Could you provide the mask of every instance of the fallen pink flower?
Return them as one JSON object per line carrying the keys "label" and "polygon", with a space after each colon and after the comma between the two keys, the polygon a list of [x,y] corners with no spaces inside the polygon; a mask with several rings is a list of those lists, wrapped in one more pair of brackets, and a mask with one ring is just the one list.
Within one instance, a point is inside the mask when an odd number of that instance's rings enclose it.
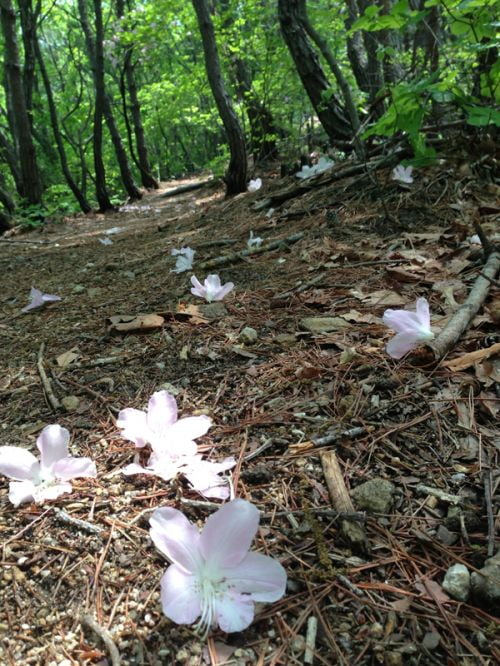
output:
{"label": "fallen pink flower", "polygon": [[250,180],[247,187],[248,192],[252,193],[258,191],[262,186],[262,179],[260,178],[255,178],[257,179]]}
{"label": "fallen pink flower", "polygon": [[400,164],[393,169],[392,174],[392,179],[406,184],[410,184],[414,182],[414,180],[412,176],[413,168],[412,166],[405,167]]}
{"label": "fallen pink flower", "polygon": [[119,412],[117,426],[122,429],[122,436],[131,441],[138,447],[142,447],[149,443],[157,455],[167,454],[174,457],[195,455],[197,451],[197,446],[194,440],[207,432],[211,425],[211,419],[204,415],[178,419],[177,404],[174,396],[163,390],[154,393],[149,400],[147,412],[132,408],[127,408]]}
{"label": "fallen pink flower", "polygon": [[177,256],[175,268],[170,271],[172,272],[179,273],[187,271],[192,269],[192,265],[194,260],[194,256],[196,251],[189,247],[183,247],[180,249],[172,249],[171,253],[173,256]]}
{"label": "fallen pink flower", "polygon": [[30,303],[21,310],[24,314],[32,310],[43,306],[48,303],[59,301],[62,299],[56,295],[42,293],[41,291],[33,287],[32,287],[30,291]]}
{"label": "fallen pink flower", "polygon": [[70,436],[68,430],[56,424],[45,426],[39,436],[36,443],[41,455],[40,461],[30,452],[24,448],[9,446],[0,447],[0,473],[14,480],[9,485],[9,499],[14,506],[33,500],[38,503],[51,499],[55,499],[65,493],[70,493],[72,489],[69,480],[80,477],[96,477],[97,473],[95,463],[86,457],[76,458],[68,455],[68,444]]}
{"label": "fallen pink flower", "polygon": [[223,300],[226,295],[234,288],[234,283],[229,282],[222,286],[219,275],[215,274],[210,274],[205,278],[203,286],[199,281],[194,274],[191,278],[191,282],[193,286],[191,289],[191,293],[196,296],[203,298],[208,302],[219,301]]}
{"label": "fallen pink flower", "polygon": [[431,330],[430,325],[430,319],[429,304],[425,298],[419,298],[416,302],[416,311],[396,310],[389,309],[384,312],[383,319],[384,324],[395,331],[396,335],[388,343],[386,349],[388,354],[395,359],[399,359],[407,353],[421,344],[434,338],[434,334]]}
{"label": "fallen pink flower", "polygon": [[179,624],[192,624],[199,618],[197,628],[205,637],[213,626],[218,625],[224,632],[235,632],[244,630],[253,622],[255,611],[254,602],[275,602],[284,595],[286,587],[286,572],[280,563],[268,556],[248,551],[258,528],[259,512],[251,503],[242,499],[236,499],[223,506],[209,517],[201,533],[180,511],[169,507],[157,509],[150,519],[151,528],[150,535],[155,545],[172,563],[161,579],[161,597],[163,612],[170,619]]}

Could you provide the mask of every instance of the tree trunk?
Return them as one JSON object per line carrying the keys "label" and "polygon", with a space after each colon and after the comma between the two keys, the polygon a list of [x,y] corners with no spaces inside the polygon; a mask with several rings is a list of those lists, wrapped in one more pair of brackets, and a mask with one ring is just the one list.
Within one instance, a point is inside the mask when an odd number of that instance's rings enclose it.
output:
{"label": "tree trunk", "polygon": [[331,51],[326,41],[312,25],[307,14],[306,0],[299,0],[301,19],[306,32],[319,49],[327,62],[333,74],[342,93],[346,110],[350,120],[351,125],[355,133],[353,141],[356,153],[361,160],[364,156],[364,149],[359,137],[360,125],[360,120],[352,95],[350,87]]}
{"label": "tree trunk", "polygon": [[[355,78],[360,89],[367,93],[369,97],[369,101],[373,103],[383,83],[381,64],[378,60],[377,55],[377,41],[373,33],[365,31],[360,31],[347,38],[347,53]],[[359,5],[357,0],[347,0],[348,17],[344,23],[348,31],[370,3],[366,0],[359,0]]]}
{"label": "tree trunk", "polygon": [[11,0],[0,0],[0,17],[4,39],[4,63],[7,86],[6,94],[8,95],[13,114],[13,134],[15,138],[21,178],[19,194],[30,204],[36,205],[41,203],[42,191],[42,184],[36,158],[35,148],[31,132],[31,125],[26,104],[22,78],[16,34],[15,15]]}
{"label": "tree trunk", "polygon": [[20,171],[15,147],[0,129],[0,155],[6,163],[10,171],[16,187],[16,192],[21,193],[22,187],[22,179]]}
{"label": "tree trunk", "polygon": [[354,132],[344,112],[336,98],[332,93],[331,87],[324,73],[316,53],[311,46],[301,19],[301,5],[304,0],[278,0],[278,14],[283,36],[295,64],[299,76],[320,121],[333,146],[337,141],[348,141],[352,139]]}
{"label": "tree trunk", "polygon": [[19,11],[23,44],[24,51],[23,82],[27,111],[30,115],[33,107],[33,92],[35,80],[35,68],[36,60],[34,44],[36,29],[36,24],[41,8],[41,1],[37,0],[37,7],[35,13],[33,9],[32,0],[17,0]]}
{"label": "tree trunk", "polygon": [[109,210],[114,210],[107,191],[105,168],[102,155],[103,129],[102,125],[103,111],[103,89],[97,85],[95,67],[95,54],[85,0],[78,0],[78,6],[80,21],[84,34],[89,59],[93,74],[95,93],[93,128],[93,140],[92,138],[95,178],[95,190],[100,212],[105,212]]}
{"label": "tree trunk", "polygon": [[[137,150],[137,159],[134,154],[132,142],[129,137],[131,155],[141,175],[141,182],[143,186],[147,188],[158,189],[159,185],[156,179],[153,177],[149,159],[148,152],[142,120],[141,108],[138,97],[137,88],[132,60],[133,44],[126,47],[124,62],[124,70],[130,102],[130,108]],[[125,13],[125,4],[124,0],[116,0],[116,9],[118,18],[122,18]],[[128,127],[128,119],[126,101],[126,92],[124,86],[122,92],[124,107],[124,115]]]}
{"label": "tree trunk", "polygon": [[74,180],[69,169],[63,141],[60,130],[56,106],[54,100],[50,81],[40,48],[37,36],[35,32],[34,37],[35,56],[37,60],[45,89],[53,133],[58,153],[62,171],[68,185],[78,202],[82,211],[87,214],[91,211],[91,207]]}
{"label": "tree trunk", "polygon": [[224,84],[217,49],[214,27],[208,9],[206,0],[192,0],[197,17],[203,45],[207,75],[218,110],[224,126],[230,150],[230,162],[225,176],[226,190],[226,195],[233,195],[246,191],[247,183],[247,159],[245,141],[241,126]]}

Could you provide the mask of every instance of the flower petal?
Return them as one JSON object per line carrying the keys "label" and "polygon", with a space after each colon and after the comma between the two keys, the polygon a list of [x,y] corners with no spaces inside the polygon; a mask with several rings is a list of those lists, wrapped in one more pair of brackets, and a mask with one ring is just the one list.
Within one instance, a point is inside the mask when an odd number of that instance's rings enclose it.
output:
{"label": "flower petal", "polygon": [[402,332],[393,337],[388,343],[386,347],[387,353],[393,358],[398,359],[402,358],[405,354],[418,346],[419,342],[418,334],[414,332]]}
{"label": "flower petal", "polygon": [[232,590],[230,590],[221,597],[217,597],[215,601],[215,613],[219,627],[224,631],[229,633],[242,631],[248,627],[252,622],[254,618],[255,609],[253,600],[247,595],[240,594]]}
{"label": "flower petal", "polygon": [[430,331],[430,310],[428,301],[424,298],[418,298],[416,302],[416,315],[420,323],[420,328],[426,329]]}
{"label": "flower petal", "polygon": [[203,435],[208,431],[212,424],[211,419],[205,415],[188,417],[178,420],[169,428],[168,433],[169,441],[176,442],[186,442],[191,441]]}
{"label": "flower petal", "polygon": [[70,437],[69,431],[57,424],[53,424],[45,427],[40,434],[36,443],[41,455],[41,467],[46,469],[51,468],[54,463],[59,460],[68,456],[68,444]]}
{"label": "flower petal", "polygon": [[403,310],[395,310],[389,309],[384,312],[383,319],[384,324],[395,331],[399,333],[417,331],[420,327],[420,321],[415,312]]}
{"label": "flower petal", "polygon": [[30,452],[20,447],[6,446],[0,447],[0,473],[12,479],[22,481],[27,480],[31,480],[38,475],[39,469],[39,464],[37,458]]}
{"label": "flower petal", "polygon": [[249,552],[240,564],[233,567],[224,569],[224,575],[228,583],[241,593],[250,594],[254,600],[264,602],[273,602],[281,598],[285,594],[287,576],[284,568],[278,561],[268,556],[259,553]]}
{"label": "flower petal", "polygon": [[31,481],[26,480],[24,481],[14,481],[9,484],[9,501],[16,507],[23,503],[32,501],[34,498],[35,484]]}
{"label": "flower petal", "polygon": [[90,458],[84,457],[67,457],[57,461],[52,465],[51,470],[55,477],[59,480],[64,481],[80,477],[90,477],[95,478],[97,475],[96,465]]}
{"label": "flower petal", "polygon": [[195,490],[206,497],[212,497],[226,500],[229,496],[229,489],[227,485],[227,479],[219,476],[220,473],[235,466],[236,461],[232,458],[220,463],[203,460],[198,456],[189,460],[185,468],[178,470],[183,473]]}
{"label": "flower petal", "polygon": [[179,471],[179,461],[168,455],[160,454],[153,452],[148,462],[147,469],[148,473],[152,473],[166,481],[169,481],[176,476]]}
{"label": "flower petal", "polygon": [[166,571],[161,580],[161,601],[164,614],[173,621],[179,624],[192,624],[201,614],[200,600],[195,588],[195,577],[186,573],[176,565],[171,565]]}
{"label": "flower petal", "polygon": [[190,573],[195,571],[202,561],[199,552],[200,535],[196,526],[189,522],[181,511],[169,507],[163,507],[155,510],[150,519],[150,535],[156,547],[172,562],[177,565],[185,572]]}
{"label": "flower petal", "polygon": [[223,506],[208,518],[200,538],[200,550],[205,559],[219,567],[231,567],[240,563],[247,554],[258,527],[259,519],[259,512],[256,507],[249,502],[242,499],[236,499]]}
{"label": "flower petal", "polygon": [[170,394],[165,390],[154,392],[150,398],[148,403],[147,418],[147,426],[156,434],[162,434],[173,424],[177,421],[177,404],[174,396]]}
{"label": "flower petal", "polygon": [[143,411],[132,408],[127,408],[120,411],[116,423],[118,428],[122,428],[121,436],[125,439],[134,442],[137,447],[144,447],[148,442],[151,434],[148,427],[146,413]]}
{"label": "flower petal", "polygon": [[136,463],[132,463],[121,469],[121,472],[126,475],[145,474],[151,475],[155,475],[155,472],[149,469],[145,468],[140,465]]}
{"label": "flower petal", "polygon": [[51,484],[40,484],[34,488],[33,496],[36,503],[41,503],[47,500],[55,499],[65,493],[71,493],[72,489],[71,484],[67,483]]}
{"label": "flower petal", "polygon": [[230,282],[229,282],[224,285],[219,290],[214,298],[214,300],[219,301],[223,300],[228,293],[234,288],[234,283]]}

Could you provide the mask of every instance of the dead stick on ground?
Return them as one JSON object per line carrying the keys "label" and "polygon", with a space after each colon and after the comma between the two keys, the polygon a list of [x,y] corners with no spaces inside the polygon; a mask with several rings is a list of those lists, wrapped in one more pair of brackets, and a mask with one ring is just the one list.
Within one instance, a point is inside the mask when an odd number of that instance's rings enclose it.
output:
{"label": "dead stick on ground", "polygon": [[54,508],[54,512],[56,516],[60,521],[64,523],[78,528],[86,532],[96,534],[101,534],[104,530],[102,527],[74,517],[62,510],[58,508]]}
{"label": "dead stick on ground", "polygon": [[[340,513],[355,513],[354,508],[346,486],[343,477],[341,469],[334,451],[324,451],[320,456],[324,475],[333,506]],[[341,532],[353,548],[364,553],[368,552],[368,544],[365,532],[363,526],[357,521],[346,519],[341,520]]]}
{"label": "dead stick on ground", "polygon": [[489,278],[494,280],[500,268],[500,253],[496,251],[490,254],[482,272],[485,275],[480,275],[477,279],[465,302],[458,309],[445,327],[433,342],[428,344],[434,353],[435,360],[443,358],[455,344],[470,324],[486,299],[491,284]]}
{"label": "dead stick on ground", "polygon": [[89,614],[82,614],[80,617],[80,621],[82,626],[91,630],[99,637],[107,649],[110,657],[112,666],[121,666],[121,660],[119,652],[109,632],[98,624],[96,620]]}
{"label": "dead stick on ground", "polygon": [[200,269],[209,269],[240,261],[246,257],[274,250],[279,248],[283,245],[292,244],[303,238],[304,234],[305,233],[299,232],[288,237],[267,243],[258,248],[248,249],[226,255],[223,255],[207,261],[203,262],[199,265]]}
{"label": "dead stick on ground", "polygon": [[60,410],[61,406],[59,401],[53,392],[50,380],[47,375],[44,368],[43,363],[43,354],[45,345],[42,341],[39,351],[38,356],[37,367],[41,380],[42,384],[48,400],[50,404],[54,411]]}

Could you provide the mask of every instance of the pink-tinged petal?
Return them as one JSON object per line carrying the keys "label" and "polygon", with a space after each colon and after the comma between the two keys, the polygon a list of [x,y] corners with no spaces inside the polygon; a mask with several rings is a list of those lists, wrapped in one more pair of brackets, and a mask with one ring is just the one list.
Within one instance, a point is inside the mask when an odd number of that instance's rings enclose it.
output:
{"label": "pink-tinged petal", "polygon": [[178,437],[174,438],[169,436],[167,432],[167,436],[152,438],[151,445],[153,451],[153,455],[163,458],[169,458],[174,461],[176,465],[184,464],[179,458],[187,459],[196,455],[198,448],[194,441],[187,441]]}
{"label": "pink-tinged petal", "polygon": [[229,282],[222,286],[221,288],[217,293],[216,298],[215,296],[214,300],[219,301],[223,300],[228,293],[234,288],[234,283],[230,282]]}
{"label": "pink-tinged petal", "polygon": [[209,291],[213,293],[218,291],[221,287],[221,282],[220,278],[218,274],[210,274],[205,278],[204,285],[207,291]]}
{"label": "pink-tinged petal", "polygon": [[156,473],[150,469],[145,468],[140,465],[136,463],[132,463],[123,468],[122,468],[121,472],[126,475],[145,474],[152,475],[156,475]]}
{"label": "pink-tinged petal", "polygon": [[183,571],[187,573],[195,572],[201,561],[199,550],[200,535],[196,526],[190,523],[183,513],[170,507],[164,507],[156,510],[150,518],[150,535],[155,545],[166,557]]}
{"label": "pink-tinged petal", "polygon": [[84,457],[77,458],[73,457],[66,457],[54,463],[51,468],[53,475],[59,480],[64,481],[80,477],[90,477],[95,478],[97,475],[96,465],[90,458]]}
{"label": "pink-tinged petal", "polygon": [[68,456],[68,445],[70,437],[70,433],[67,429],[62,427],[57,424],[53,424],[45,427],[40,434],[36,443],[41,455],[41,467],[47,469],[51,467],[57,461]]}
{"label": "pink-tinged petal", "polygon": [[215,602],[215,613],[219,627],[224,631],[228,633],[241,631],[247,628],[253,622],[255,610],[253,600],[247,595],[242,595],[232,590],[228,590],[228,592],[221,597],[216,597]]}
{"label": "pink-tinged petal", "polygon": [[415,312],[403,310],[395,310],[389,309],[384,312],[383,319],[384,324],[398,333],[409,332],[414,331],[420,327],[420,322]]}
{"label": "pink-tinged petal", "polygon": [[29,299],[30,297],[30,303],[21,310],[21,311],[25,313],[31,310],[39,307],[43,305],[42,291],[32,287],[30,291]]}
{"label": "pink-tinged petal", "polygon": [[166,571],[161,580],[161,601],[164,614],[173,621],[179,624],[192,624],[201,614],[200,600],[195,588],[195,581],[194,577],[186,573],[180,568],[175,565],[171,565]]}
{"label": "pink-tinged petal", "polygon": [[9,484],[9,501],[16,507],[20,505],[21,503],[30,502],[34,499],[35,486],[33,482],[25,480],[27,481],[14,481]]}
{"label": "pink-tinged petal", "polygon": [[196,457],[187,462],[186,467],[179,469],[185,476],[194,488],[204,496],[221,499],[227,499],[230,493],[227,484],[227,479],[219,476],[220,473],[229,469],[235,465],[234,459],[227,459],[221,463],[212,462],[200,459],[202,457]]}
{"label": "pink-tinged petal", "polygon": [[146,412],[131,408],[127,408],[120,411],[116,422],[118,428],[122,429],[121,436],[125,439],[134,442],[137,447],[143,447],[148,443],[150,436],[150,432],[147,423]]}
{"label": "pink-tinged petal", "polygon": [[34,490],[33,496],[36,503],[42,503],[47,500],[53,500],[66,493],[71,493],[73,487],[68,483],[60,483],[58,484],[42,484],[35,487]]}
{"label": "pink-tinged petal", "polygon": [[420,323],[421,328],[430,329],[430,310],[428,301],[424,298],[418,298],[416,302],[416,315]]}
{"label": "pink-tinged petal", "polygon": [[236,499],[223,506],[208,518],[200,538],[200,551],[207,561],[218,567],[233,567],[240,563],[248,553],[252,541],[258,529],[259,517],[259,512],[256,507],[249,502],[242,499]]}
{"label": "pink-tinged petal", "polygon": [[179,462],[168,455],[164,455],[153,452],[149,460],[147,468],[150,473],[152,473],[166,481],[169,481],[176,476],[179,470]]}
{"label": "pink-tinged petal", "polygon": [[205,415],[199,415],[201,416],[188,417],[180,419],[171,426],[168,431],[168,440],[174,442],[187,442],[193,440],[206,434],[212,424],[211,419]]}
{"label": "pink-tinged petal", "polygon": [[405,333],[399,333],[390,340],[387,345],[386,348],[387,353],[393,358],[398,359],[402,358],[405,354],[417,347],[419,343],[418,334],[414,332]]}
{"label": "pink-tinged petal", "polygon": [[278,561],[268,556],[259,553],[249,552],[241,563],[233,567],[224,569],[224,575],[229,584],[240,593],[250,594],[254,600],[262,602],[275,602],[285,594],[287,577],[285,569]]}
{"label": "pink-tinged petal", "polygon": [[20,447],[6,446],[0,447],[0,473],[12,479],[21,481],[34,479],[38,475],[40,466],[36,457],[30,452]]}
{"label": "pink-tinged petal", "polygon": [[190,292],[196,295],[201,296],[203,299],[205,291],[205,290],[203,286],[196,277],[196,276],[193,275],[190,280],[193,287]]}
{"label": "pink-tinged petal", "polygon": [[147,419],[147,423],[150,430],[159,435],[166,431],[166,429],[176,422],[177,418],[177,406],[175,397],[164,390],[153,393],[148,402]]}

